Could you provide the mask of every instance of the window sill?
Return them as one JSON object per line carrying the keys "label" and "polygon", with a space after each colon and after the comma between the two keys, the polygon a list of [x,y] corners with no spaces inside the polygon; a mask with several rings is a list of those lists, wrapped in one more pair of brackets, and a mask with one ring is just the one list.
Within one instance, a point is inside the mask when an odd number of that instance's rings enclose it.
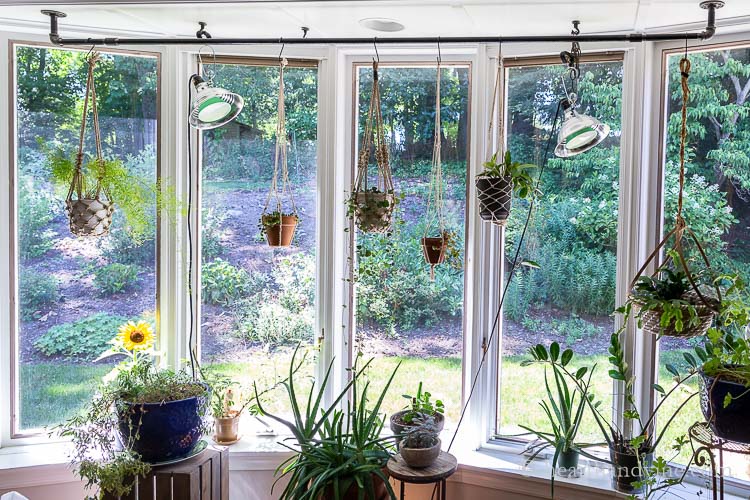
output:
{"label": "window sill", "polygon": [[[457,471],[448,482],[529,496],[531,498],[548,498],[550,491],[550,474],[549,463],[545,460],[537,460],[525,467],[525,458],[516,451],[488,447],[478,450],[459,450],[454,452],[460,465]],[[4,488],[18,488],[74,482],[79,480],[68,464],[69,445],[65,443],[48,443],[44,444],[11,447],[0,449],[0,484]],[[230,457],[230,471],[274,471],[280,463],[291,455],[290,451],[280,444],[287,436],[246,434],[239,442],[229,447]],[[611,487],[609,468],[589,466],[582,477],[574,479],[555,478],[555,497],[561,500],[593,500],[626,498],[626,495],[615,492]],[[660,498],[684,498],[697,495],[701,488],[691,484],[671,488],[670,493]],[[726,500],[748,500],[749,491],[740,495],[725,495]],[[710,498],[710,492],[703,490],[701,497]]]}

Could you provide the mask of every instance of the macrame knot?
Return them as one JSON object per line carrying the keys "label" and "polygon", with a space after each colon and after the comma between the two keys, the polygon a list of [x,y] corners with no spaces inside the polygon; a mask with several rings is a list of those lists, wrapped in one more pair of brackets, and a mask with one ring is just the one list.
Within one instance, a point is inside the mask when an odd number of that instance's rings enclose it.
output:
{"label": "macrame knot", "polygon": [[87,62],[91,68],[93,71],[93,69],[99,60],[101,56],[98,52],[92,52],[90,56],[88,57]]}
{"label": "macrame knot", "polygon": [[686,58],[682,58],[679,64],[680,71],[683,78],[688,78],[690,73],[691,65],[690,61]]}

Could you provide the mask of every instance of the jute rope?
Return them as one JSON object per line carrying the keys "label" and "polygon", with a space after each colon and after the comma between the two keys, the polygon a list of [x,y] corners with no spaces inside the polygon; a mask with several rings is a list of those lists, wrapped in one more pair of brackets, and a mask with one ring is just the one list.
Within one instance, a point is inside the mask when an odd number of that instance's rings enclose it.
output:
{"label": "jute rope", "polygon": [[296,215],[297,209],[290,184],[288,171],[287,158],[287,150],[288,142],[285,117],[284,67],[288,64],[286,57],[279,62],[279,88],[277,110],[276,142],[275,147],[273,176],[268,194],[262,214],[268,213],[268,209],[273,199],[275,202],[275,209],[279,214],[283,213],[283,200],[285,196],[289,198],[292,210],[292,213]]}
{"label": "jute rope", "polygon": [[[698,287],[684,254],[683,241],[686,235],[693,241],[707,269],[711,269],[711,264],[703,248],[694,232],[689,227],[683,217],[684,184],[685,180],[685,153],[687,138],[687,108],[690,94],[689,81],[691,65],[687,55],[681,59],[679,65],[681,76],[682,98],[680,144],[680,157],[678,207],[675,217],[675,225],[659,243],[649,256],[636,274],[630,285],[631,290],[647,267],[657,256],[659,252],[673,235],[675,240],[674,247],[681,265],[693,290],[700,300],[707,308],[716,311],[716,304],[708,300]],[[714,284],[714,288],[718,301],[721,302],[721,293],[718,285]],[[662,266],[663,262],[656,267],[655,275]]]}
{"label": "jute rope", "polygon": [[424,238],[429,237],[432,228],[436,223],[439,236],[442,237],[445,229],[444,208],[444,198],[443,181],[441,157],[441,142],[442,137],[441,122],[441,65],[438,60],[437,69],[435,111],[434,136],[432,156],[432,165],[426,212],[427,218],[424,231]]}
{"label": "jute rope", "polygon": [[373,79],[371,93],[371,99],[367,117],[362,145],[358,155],[357,172],[353,194],[366,191],[368,187],[368,174],[370,154],[370,149],[373,145],[373,136],[374,140],[377,174],[377,189],[384,193],[391,193],[394,188],[391,169],[390,170],[388,148],[386,143],[381,108],[379,85],[378,62],[373,60]]}

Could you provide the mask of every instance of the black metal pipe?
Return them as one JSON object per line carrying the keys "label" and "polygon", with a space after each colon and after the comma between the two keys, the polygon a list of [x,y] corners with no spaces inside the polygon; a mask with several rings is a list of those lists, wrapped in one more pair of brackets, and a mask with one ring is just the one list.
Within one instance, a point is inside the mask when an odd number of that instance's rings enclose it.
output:
{"label": "black metal pipe", "polygon": [[66,15],[56,11],[42,11],[50,17],[50,40],[57,45],[90,45],[94,46],[141,45],[193,45],[210,43],[212,45],[252,45],[285,44],[293,45],[332,44],[350,45],[355,44],[398,44],[513,43],[554,43],[565,42],[570,43],[574,41],[586,43],[597,42],[624,42],[637,43],[649,41],[692,40],[707,40],[714,36],[716,30],[715,21],[715,11],[725,4],[719,0],[702,1],[700,6],[708,11],[707,27],[703,32],[649,34],[573,35],[485,36],[443,37],[413,37],[359,38],[355,37],[325,38],[220,38],[203,39],[199,38],[123,38],[115,37],[93,38],[63,38],[59,36],[57,19]]}

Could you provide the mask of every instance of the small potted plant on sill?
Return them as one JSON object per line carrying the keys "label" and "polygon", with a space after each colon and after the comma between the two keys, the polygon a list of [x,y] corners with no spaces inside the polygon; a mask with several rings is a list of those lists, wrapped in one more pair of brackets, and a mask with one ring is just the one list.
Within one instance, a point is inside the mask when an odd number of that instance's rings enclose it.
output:
{"label": "small potted plant on sill", "polygon": [[701,364],[700,371],[703,384],[701,402],[703,414],[715,435],[720,438],[745,443],[750,443],[750,374],[750,341],[746,335],[746,329],[750,323],[750,304],[744,283],[736,274],[717,278],[726,287],[716,325],[708,330],[708,338],[704,347],[697,346],[694,353]]}
{"label": "small potted plant on sill", "polygon": [[[633,308],[639,326],[645,331],[659,337],[664,336],[688,338],[704,335],[711,326],[720,303],[710,288],[699,286],[700,296],[694,289],[687,274],[679,266],[678,258],[672,250],[670,254],[674,259],[674,269],[663,265],[654,276],[642,276],[634,283],[628,300],[624,306],[618,310],[628,318]],[[697,280],[701,277],[695,275],[692,279]]]}
{"label": "small potted plant on sill", "polygon": [[[276,470],[277,482],[285,478],[287,482],[280,496],[280,500],[384,500],[397,498],[388,480],[386,465],[394,451],[393,438],[381,436],[383,421],[380,408],[398,368],[391,374],[382,391],[375,399],[369,398],[367,392],[369,384],[361,382],[370,362],[365,363],[361,368],[355,364],[349,381],[335,397],[328,407],[321,406],[333,365],[329,365],[319,387],[312,387],[304,400],[308,402],[302,409],[297,400],[297,390],[294,379],[294,372],[305,360],[297,361],[298,346],[292,358],[288,379],[282,383],[288,393],[293,420],[287,420],[265,411],[256,393],[259,409],[263,414],[287,427],[291,431],[293,443],[280,443],[293,452],[293,456],[280,465]],[[352,397],[344,410],[338,409],[347,396]]]}
{"label": "small potted plant on sill", "polygon": [[[586,410],[586,399],[592,397],[589,391],[592,377],[596,367],[581,367],[572,372],[575,382],[569,379],[565,371],[573,363],[574,354],[571,349],[562,350],[557,342],[553,342],[548,349],[543,345],[539,344],[529,349],[532,358],[521,363],[523,367],[542,363],[545,369],[544,376],[547,399],[539,402],[548,420],[552,432],[536,430],[524,425],[520,426],[536,436],[539,441],[527,447],[530,454],[527,460],[527,465],[545,450],[554,449],[551,479],[552,495],[554,499],[554,475],[562,477],[577,477],[581,474],[578,465],[581,450],[596,445],[579,443],[576,438]],[[553,382],[550,384],[548,368],[552,371]]]}
{"label": "small potted plant on sill", "polygon": [[497,151],[484,165],[484,171],[478,174],[476,181],[477,194],[480,208],[479,213],[482,219],[501,226],[505,225],[510,215],[513,193],[522,199],[530,198],[535,192],[535,183],[530,171],[537,167],[532,164],[523,164],[512,160],[510,151],[506,151],[499,163]]}
{"label": "small potted plant on sill", "polygon": [[286,213],[279,211],[274,211],[269,213],[265,213],[261,216],[260,227],[261,234],[265,236],[269,247],[289,247],[293,240],[299,218],[296,213]]}
{"label": "small potted plant on sill", "polygon": [[80,413],[54,429],[62,437],[70,438],[73,446],[72,463],[86,483],[87,488],[98,487],[98,495],[125,496],[131,491],[137,477],[145,477],[154,463],[182,458],[205,448],[206,442],[200,439],[208,431],[204,418],[209,398],[208,387],[192,378],[188,373],[157,369],[152,359],[157,353],[153,350],[154,336],[150,325],[144,322],[136,323],[129,322],[121,327],[109,350],[102,354],[99,359],[122,354],[126,359],[120,363],[105,377],[96,394]]}
{"label": "small potted plant on sill", "polygon": [[438,399],[433,402],[431,393],[427,391],[423,391],[423,384],[420,380],[416,396],[406,395],[402,396],[409,401],[409,405],[405,409],[391,415],[390,420],[390,427],[393,434],[400,438],[406,431],[408,427],[413,426],[416,419],[428,417],[432,418],[439,433],[443,430],[445,421],[444,413],[445,413],[444,403]]}
{"label": "small potted plant on sill", "polygon": [[399,451],[402,458],[409,467],[417,469],[431,466],[437,459],[440,454],[441,448],[441,441],[439,438],[439,431],[435,423],[435,419],[433,416],[421,415],[414,420],[414,425],[407,427],[404,435],[399,447]]}

